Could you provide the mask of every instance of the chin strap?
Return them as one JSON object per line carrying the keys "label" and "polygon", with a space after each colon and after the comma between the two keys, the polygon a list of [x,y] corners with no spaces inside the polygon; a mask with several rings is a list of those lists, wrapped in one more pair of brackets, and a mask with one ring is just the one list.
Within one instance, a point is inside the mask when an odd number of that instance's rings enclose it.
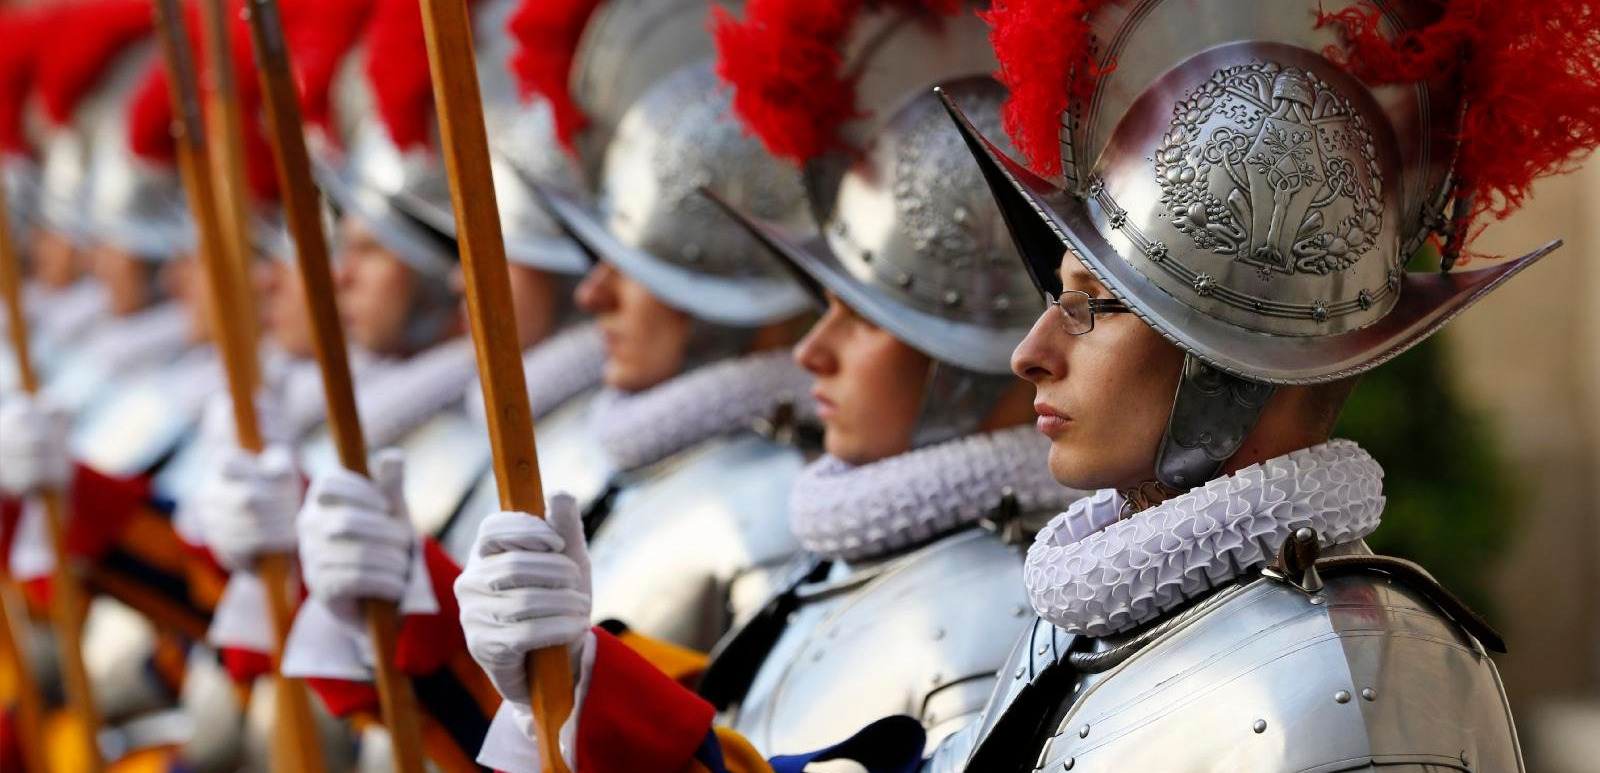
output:
{"label": "chin strap", "polygon": [[916,449],[975,434],[1006,390],[1016,383],[1016,377],[1011,374],[984,374],[932,359],[923,396],[922,408],[912,435],[911,448]]}
{"label": "chin strap", "polygon": [[1275,386],[1232,376],[1210,366],[1191,355],[1187,355],[1174,401],[1173,409],[1156,460],[1156,480],[1169,491],[1185,492],[1215,477],[1225,461],[1234,455],[1256,424],[1264,407],[1276,390]]}

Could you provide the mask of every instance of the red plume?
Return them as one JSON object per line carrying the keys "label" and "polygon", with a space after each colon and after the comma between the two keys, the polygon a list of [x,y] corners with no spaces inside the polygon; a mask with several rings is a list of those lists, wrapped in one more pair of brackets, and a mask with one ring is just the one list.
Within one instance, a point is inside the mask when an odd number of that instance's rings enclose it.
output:
{"label": "red plume", "polygon": [[569,90],[571,70],[582,33],[593,13],[603,0],[523,0],[508,22],[508,30],[518,46],[510,64],[524,97],[538,94],[551,103],[557,137],[571,149],[574,136],[586,126],[587,120]]}
{"label": "red plume", "polygon": [[[720,7],[714,9],[714,35],[718,51],[717,74],[734,88],[733,108],[745,124],[774,155],[801,163],[842,146],[837,127],[861,114],[855,102],[854,80],[841,71],[844,61],[840,50],[868,0],[752,0],[745,5],[745,19],[741,22]],[[962,0],[885,0],[883,4],[928,13],[935,17],[958,14],[967,4]]]}
{"label": "red plume", "polygon": [[990,11],[981,15],[992,27],[991,40],[1001,65],[996,77],[1010,92],[1002,113],[1005,128],[1031,167],[1041,175],[1052,176],[1061,172],[1060,141],[1061,115],[1073,100],[1089,98],[1098,78],[1112,69],[1114,64],[1100,64],[1091,59],[1091,33],[1087,17],[1105,4],[1106,0],[997,0]]}
{"label": "red plume", "polygon": [[1367,3],[1320,17],[1319,23],[1338,25],[1348,46],[1325,53],[1371,84],[1392,83],[1458,77],[1466,104],[1459,131],[1457,198],[1471,203],[1470,221],[1462,226],[1457,240],[1476,235],[1486,214],[1500,220],[1521,207],[1536,179],[1574,170],[1600,142],[1600,9],[1590,0],[1428,0],[1444,9],[1435,23],[1392,39],[1384,36],[1378,26],[1380,9]]}
{"label": "red plume", "polygon": [[376,0],[364,40],[367,44],[365,70],[366,77],[372,88],[377,109],[397,146],[403,149],[428,145],[433,107],[432,86],[420,3],[415,0]]}
{"label": "red plume", "polygon": [[305,122],[329,129],[333,121],[331,95],[333,81],[346,57],[360,40],[368,22],[374,0],[293,0],[281,6],[285,35],[295,71]]}
{"label": "red plume", "polygon": [[7,43],[0,51],[0,153],[26,155],[32,152],[25,133],[23,118],[25,101],[28,95],[39,50],[46,36],[42,34],[48,23],[48,11],[24,6],[20,8],[7,7],[0,11],[0,39]]}
{"label": "red plume", "polygon": [[153,28],[153,5],[147,0],[85,0],[53,8],[50,16],[51,34],[41,47],[36,69],[36,88],[50,120],[58,126],[68,124],[79,102],[100,79],[113,59],[130,45],[149,35]]}

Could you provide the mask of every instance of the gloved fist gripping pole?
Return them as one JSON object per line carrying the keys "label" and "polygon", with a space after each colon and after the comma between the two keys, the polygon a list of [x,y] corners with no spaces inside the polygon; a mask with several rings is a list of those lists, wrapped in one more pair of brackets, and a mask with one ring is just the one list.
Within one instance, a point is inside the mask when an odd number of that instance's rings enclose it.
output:
{"label": "gloved fist gripping pole", "polygon": [[[340,324],[322,219],[320,194],[314,185],[302,126],[300,106],[277,0],[247,0],[246,10],[256,61],[269,137],[284,203],[286,224],[292,237],[312,329],[314,350],[322,375],[328,423],[342,466],[354,480],[343,489],[361,489],[367,475],[367,449],[358,418],[345,340]],[[361,609],[375,653],[375,673],[383,719],[392,741],[395,769],[400,773],[423,773],[421,723],[412,684],[396,669],[395,655],[398,624],[396,604],[370,595],[398,598],[397,594],[369,594]],[[312,491],[309,505],[337,497],[325,489]],[[380,462],[376,481],[383,490],[390,462]],[[391,473],[397,482],[401,473],[397,465]],[[317,570],[307,567],[308,584]],[[315,579],[336,581],[336,574]]]}
{"label": "gloved fist gripping pole", "polygon": [[[516,333],[505,251],[496,204],[470,23],[465,0],[422,0],[423,19],[442,149],[448,173],[465,284],[469,320],[476,349],[487,417],[501,508],[544,517],[545,510],[526,383]],[[529,661],[529,696],[544,771],[568,773],[559,746],[559,729],[572,709],[573,683],[565,647],[549,646],[534,651]]]}

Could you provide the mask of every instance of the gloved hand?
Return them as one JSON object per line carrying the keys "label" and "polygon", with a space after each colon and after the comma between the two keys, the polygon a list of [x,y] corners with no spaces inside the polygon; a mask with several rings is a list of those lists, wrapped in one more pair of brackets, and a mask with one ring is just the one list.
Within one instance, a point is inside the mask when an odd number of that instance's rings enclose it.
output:
{"label": "gloved hand", "polygon": [[195,497],[194,507],[206,542],[223,565],[231,569],[247,569],[262,555],[293,550],[296,543],[296,514],[301,505],[301,485],[290,450],[282,445],[269,446],[259,456],[230,445],[210,462]]}
{"label": "gloved hand", "polygon": [[501,695],[521,712],[531,715],[525,660],[531,651],[549,646],[566,646],[576,676],[589,638],[591,607],[590,565],[579,509],[572,496],[560,493],[550,500],[546,520],[522,512],[501,512],[490,515],[481,524],[465,568],[453,585],[460,607],[460,618],[470,653],[487,674]]}
{"label": "gloved hand", "polygon": [[355,621],[358,600],[372,598],[398,602],[407,586],[412,554],[419,542],[403,498],[404,456],[398,449],[385,449],[373,458],[371,480],[341,468],[314,478],[298,519],[299,550],[303,575],[309,593],[346,621]]}
{"label": "gloved hand", "polygon": [[45,397],[17,393],[0,402],[0,491],[11,496],[21,496],[45,491],[65,489],[70,481],[73,465],[69,444],[72,416],[68,410]]}

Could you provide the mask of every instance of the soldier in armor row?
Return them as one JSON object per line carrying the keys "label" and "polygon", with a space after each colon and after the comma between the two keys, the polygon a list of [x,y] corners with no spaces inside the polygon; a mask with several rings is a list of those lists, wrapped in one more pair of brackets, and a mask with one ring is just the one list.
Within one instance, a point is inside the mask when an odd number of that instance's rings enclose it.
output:
{"label": "soldier in armor row", "polygon": [[[1486,34],[1593,36],[1594,17],[1569,8],[1494,11],[1464,24],[1451,4],[1361,5],[1328,18],[1314,3],[1231,2],[1204,11],[1188,3],[1105,4],[1084,16],[1084,3],[1006,2],[989,17],[1011,103],[1013,141],[1055,184],[988,141],[984,100],[950,86],[943,95],[1003,214],[1028,273],[1048,304],[1010,359],[1014,372],[1034,385],[1038,432],[1050,438],[1047,461],[1058,482],[1105,493],[1079,500],[1040,531],[1025,559],[1024,590],[1039,618],[1017,642],[984,711],[922,762],[928,770],[1523,770],[1516,732],[1490,653],[1505,649],[1495,631],[1414,563],[1373,554],[1362,540],[1380,525],[1384,507],[1381,465],[1354,443],[1329,437],[1358,376],[1413,345],[1557,245],[1478,270],[1452,270],[1463,240],[1491,197],[1512,197],[1545,166],[1486,180],[1462,159],[1485,159],[1484,139],[1453,122],[1495,98],[1477,91],[1483,68],[1527,54],[1517,46],[1491,48]],[[504,594],[498,616],[531,647],[566,645],[574,658],[577,709],[564,729],[563,752],[578,770],[740,770],[796,770],[811,761],[847,758],[866,770],[905,770],[923,756],[923,738],[909,722],[888,718],[819,753],[762,760],[774,728],[719,728],[702,700],[582,627],[588,563],[584,547],[557,507],[555,523],[479,535],[490,561],[512,550],[534,582]],[[1586,137],[1551,133],[1523,151],[1563,158],[1590,151]],[[1446,237],[1441,272],[1407,273],[1410,256],[1434,233]],[[1452,33],[1481,60],[1420,51],[1405,41]],[[462,581],[464,610],[495,587]],[[825,234],[831,256],[848,243],[849,228]],[[799,266],[829,265],[794,249]],[[466,627],[499,627],[468,614]]]}

